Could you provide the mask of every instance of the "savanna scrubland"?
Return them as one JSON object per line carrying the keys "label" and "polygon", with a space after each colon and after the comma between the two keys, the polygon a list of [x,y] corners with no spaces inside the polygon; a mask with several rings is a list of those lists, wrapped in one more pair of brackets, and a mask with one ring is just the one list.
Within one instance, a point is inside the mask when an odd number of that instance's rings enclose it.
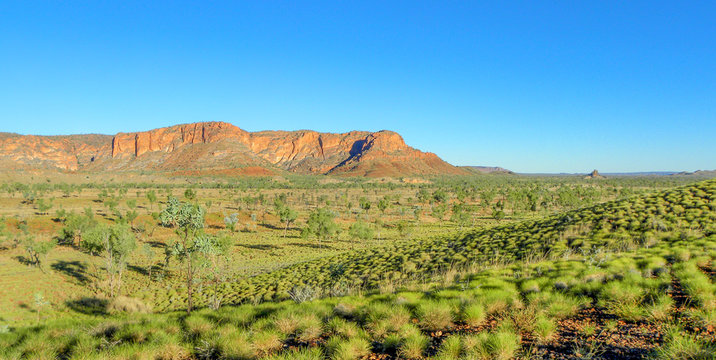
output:
{"label": "savanna scrubland", "polygon": [[356,359],[665,358],[712,358],[715,350],[716,288],[713,279],[716,250],[716,181],[690,176],[640,176],[587,179],[580,176],[536,176],[493,174],[375,179],[293,175],[267,177],[175,176],[145,174],[53,175],[37,174],[3,178],[0,188],[0,282],[0,358],[118,359]]}

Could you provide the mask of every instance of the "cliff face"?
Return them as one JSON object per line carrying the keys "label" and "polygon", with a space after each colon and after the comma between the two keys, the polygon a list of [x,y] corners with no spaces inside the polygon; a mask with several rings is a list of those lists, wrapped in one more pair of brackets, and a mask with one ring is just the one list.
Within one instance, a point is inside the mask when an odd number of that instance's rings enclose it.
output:
{"label": "cliff face", "polygon": [[133,156],[138,157],[145,153],[155,151],[159,151],[167,153],[172,152],[179,147],[190,144],[196,144],[217,142],[222,139],[240,137],[248,133],[228,123],[216,122],[212,123],[202,123],[188,124],[156,129],[148,131],[135,133],[119,133],[112,138],[112,149],[111,156],[114,158],[118,157]]}
{"label": "cliff face", "polygon": [[3,133],[0,137],[0,169],[50,169],[55,168],[74,171],[96,158],[106,154],[108,142],[113,138],[107,135],[44,136],[35,136],[31,135],[25,136]]}
{"label": "cliff face", "polygon": [[307,174],[339,174],[361,176],[397,176],[421,174],[463,174],[463,170],[446,163],[434,154],[422,152],[406,145],[401,136],[391,131],[382,131],[374,133],[355,131],[341,134],[323,133],[312,131],[266,131],[251,133],[225,122],[205,122],[174,126],[136,133],[120,133],[114,136],[98,135],[81,135],[50,137],[0,134],[0,168],[54,168],[73,171],[119,171],[123,170],[190,171],[212,171],[245,168],[263,168],[262,174],[284,171]]}

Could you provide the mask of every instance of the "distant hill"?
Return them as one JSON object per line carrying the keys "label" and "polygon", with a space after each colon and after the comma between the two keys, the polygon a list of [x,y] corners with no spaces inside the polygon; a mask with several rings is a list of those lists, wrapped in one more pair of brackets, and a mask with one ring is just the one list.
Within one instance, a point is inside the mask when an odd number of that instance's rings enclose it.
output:
{"label": "distant hill", "polygon": [[673,175],[680,176],[684,176],[705,177],[716,177],[716,170],[696,170],[698,171],[690,172],[681,172],[673,174]]}
{"label": "distant hill", "polygon": [[223,122],[201,122],[173,126],[141,132],[100,135],[41,136],[0,133],[0,169],[55,169],[67,171],[154,171],[184,174],[270,175],[284,172],[378,177],[391,176],[453,174],[470,174],[467,170],[453,166],[432,153],[420,151],[407,145],[399,134],[391,131],[368,132],[356,131],[341,134],[316,132],[308,130],[247,132],[231,124]]}
{"label": "distant hill", "polygon": [[514,174],[514,172],[510,170],[500,167],[478,166],[461,166],[461,168],[471,172],[474,173],[478,173],[482,174],[489,173]]}

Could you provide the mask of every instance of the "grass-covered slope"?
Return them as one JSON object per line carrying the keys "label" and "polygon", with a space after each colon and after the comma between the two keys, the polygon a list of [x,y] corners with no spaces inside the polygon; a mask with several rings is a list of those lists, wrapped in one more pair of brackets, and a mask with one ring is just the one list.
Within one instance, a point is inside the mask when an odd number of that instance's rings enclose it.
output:
{"label": "grass-covered slope", "polygon": [[300,303],[289,301],[224,307],[217,310],[204,309],[193,313],[135,314],[111,318],[69,319],[0,334],[0,359],[210,359],[237,360],[260,359],[331,359],[336,360],[387,359],[591,359],[712,359],[716,348],[716,285],[713,281],[716,236],[671,234],[663,236],[657,246],[619,253],[604,252],[588,257],[571,255],[561,259],[497,266],[470,274],[460,274],[449,284],[423,284],[393,292],[363,296],[332,297]]}
{"label": "grass-covered slope", "polygon": [[[326,294],[341,294],[351,290],[375,288],[379,286],[424,279],[451,268],[467,268],[474,265],[511,262],[533,258],[556,258],[570,253],[587,254],[605,249],[617,251],[640,245],[651,246],[660,239],[658,235],[676,230],[700,232],[706,235],[716,233],[716,179],[688,186],[644,196],[609,202],[552,216],[546,219],[506,225],[484,230],[475,230],[457,237],[449,237],[413,242],[403,242],[359,252],[352,252],[295,265],[269,273],[231,283],[222,284],[219,288],[206,290],[196,301],[201,304],[218,295],[226,303],[237,303],[287,299],[290,290],[300,287],[308,287]],[[183,295],[180,290],[172,290],[168,293],[158,294],[154,299],[165,299],[156,306],[159,311],[183,306]]]}
{"label": "grass-covered slope", "polygon": [[469,233],[454,239],[446,238],[355,253],[301,264],[225,286],[219,291],[234,302],[282,298],[297,285],[341,291],[339,283],[364,288],[421,278],[449,267],[468,268],[475,263],[494,263],[492,267],[443,276],[441,283],[415,283],[395,291],[383,285],[382,291],[366,295],[336,296],[299,303],[291,301],[225,306],[217,310],[205,309],[192,313],[138,314],[67,319],[21,329],[0,328],[0,359],[469,359],[555,359],[607,358],[611,359],[676,358],[711,359],[716,351],[716,228],[716,180],[657,194],[609,203],[545,219]]}

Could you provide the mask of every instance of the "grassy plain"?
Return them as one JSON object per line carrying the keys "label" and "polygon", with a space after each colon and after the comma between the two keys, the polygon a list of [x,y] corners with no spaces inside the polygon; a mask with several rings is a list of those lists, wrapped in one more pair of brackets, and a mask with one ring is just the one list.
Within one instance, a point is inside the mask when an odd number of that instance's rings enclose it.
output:
{"label": "grassy plain", "polygon": [[[558,354],[567,358],[592,351],[634,358],[672,354],[679,345],[708,350],[713,344],[712,278],[705,280],[697,274],[711,273],[714,250],[714,182],[668,191],[695,180],[688,177],[629,177],[601,180],[570,177],[489,176],[390,180],[315,178],[168,178],[152,175],[117,178],[41,174],[23,182],[8,176],[0,194],[0,212],[9,231],[0,256],[0,302],[0,336],[7,358],[214,358],[237,359],[263,357],[352,359],[370,355],[379,358],[506,358]],[[80,213],[88,206],[100,223],[114,224],[132,210],[139,214],[131,223],[140,245],[130,258],[119,295],[135,298],[154,309],[155,314],[107,314],[108,296],[102,259],[74,246],[59,245],[50,252],[40,268],[28,264],[28,252],[14,240],[30,235],[43,242],[56,238],[65,225],[56,210]],[[187,317],[179,313],[186,300],[183,276],[176,262],[163,263],[166,246],[176,237],[174,229],[161,226],[155,218],[170,195],[183,199],[187,188],[196,193],[191,200],[207,208],[206,231],[211,234],[227,234],[225,218],[235,213],[238,219],[227,258],[206,270],[222,280],[200,281],[195,300],[202,307],[221,301],[219,310],[203,309]],[[320,207],[332,211],[341,232],[327,239],[300,236],[309,214]],[[660,335],[650,347],[646,338],[633,339],[632,353],[617,352],[605,339],[622,335],[622,323]],[[272,202],[283,194],[287,205],[298,211],[298,219],[285,231]],[[358,240],[347,231],[355,221],[367,222],[373,231],[371,238]],[[694,299],[692,307],[678,310],[678,296]],[[51,201],[52,207],[44,213],[38,200]],[[152,204],[146,195],[152,190],[159,199]],[[676,331],[683,326],[690,327],[687,336]],[[382,199],[388,204],[384,210],[377,208]],[[686,278],[685,287],[671,285]]]}

